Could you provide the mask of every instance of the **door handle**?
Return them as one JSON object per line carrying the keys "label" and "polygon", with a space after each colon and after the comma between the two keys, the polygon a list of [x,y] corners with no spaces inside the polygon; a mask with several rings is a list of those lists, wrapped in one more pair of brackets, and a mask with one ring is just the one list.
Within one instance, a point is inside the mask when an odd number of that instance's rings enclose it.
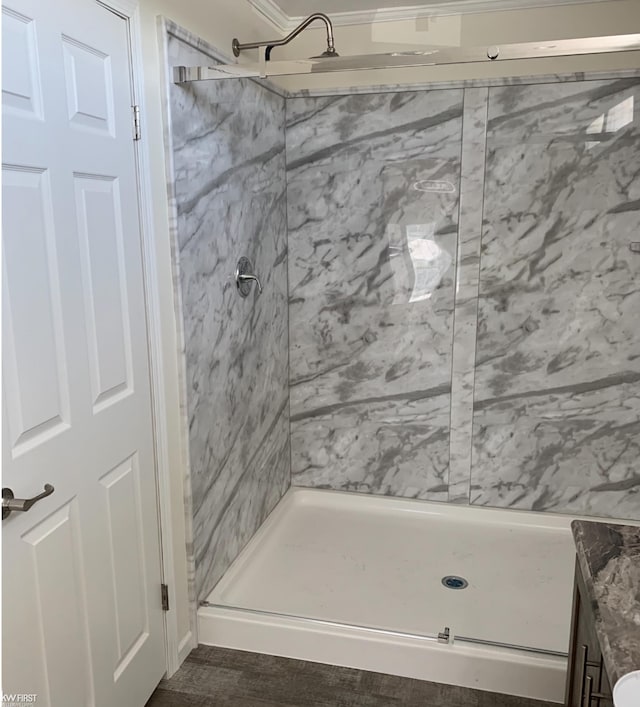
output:
{"label": "door handle", "polygon": [[9,488],[2,488],[2,519],[7,518],[13,511],[25,512],[29,510],[36,502],[50,495],[54,492],[54,487],[49,484],[45,484],[43,492],[36,496],[29,499],[15,499],[13,491]]}
{"label": "door handle", "polygon": [[600,667],[600,663],[588,659],[588,646],[584,643],[581,647],[581,656],[578,682],[580,694],[584,695],[586,681],[592,679],[587,677],[587,667]]}
{"label": "door handle", "polygon": [[585,690],[583,696],[583,707],[591,707],[593,696],[593,678],[587,675],[586,680]]}

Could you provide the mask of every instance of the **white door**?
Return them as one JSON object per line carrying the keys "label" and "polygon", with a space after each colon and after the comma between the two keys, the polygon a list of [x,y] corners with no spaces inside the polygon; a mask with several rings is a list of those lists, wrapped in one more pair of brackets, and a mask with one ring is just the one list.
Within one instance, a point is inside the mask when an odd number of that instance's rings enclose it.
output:
{"label": "white door", "polygon": [[55,491],[25,512],[15,512],[3,521],[3,693],[37,695],[37,705],[57,707],[142,707],[165,671],[158,522],[151,412],[149,369],[132,121],[128,23],[93,0],[6,0],[2,9],[3,95],[3,486],[11,489],[17,498],[30,498],[52,483]]}

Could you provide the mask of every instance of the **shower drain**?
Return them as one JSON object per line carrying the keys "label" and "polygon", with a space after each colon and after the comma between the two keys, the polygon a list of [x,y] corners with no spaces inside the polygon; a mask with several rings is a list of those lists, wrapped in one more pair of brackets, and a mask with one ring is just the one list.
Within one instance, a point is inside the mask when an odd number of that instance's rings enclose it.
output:
{"label": "shower drain", "polygon": [[465,589],[468,585],[468,581],[462,577],[450,575],[442,578],[441,582],[446,588],[453,589]]}

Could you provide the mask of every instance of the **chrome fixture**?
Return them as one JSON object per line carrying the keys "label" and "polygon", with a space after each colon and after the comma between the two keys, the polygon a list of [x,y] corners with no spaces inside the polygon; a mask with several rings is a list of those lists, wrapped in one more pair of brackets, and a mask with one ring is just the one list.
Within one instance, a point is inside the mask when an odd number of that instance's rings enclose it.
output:
{"label": "chrome fixture", "polygon": [[315,20],[319,20],[325,23],[327,34],[327,48],[320,56],[311,58],[320,58],[337,57],[339,56],[335,49],[332,23],[328,16],[322,13],[314,13],[308,17],[288,35],[282,39],[268,41],[248,43],[241,44],[237,38],[233,38],[232,45],[233,54],[238,57],[243,50],[265,47],[265,60],[269,62],[272,49],[277,46],[284,46],[290,42]]}
{"label": "chrome fixture", "polygon": [[[238,78],[264,78],[280,76],[398,68],[424,67],[453,64],[480,63],[563,56],[609,53],[640,50],[640,34],[619,35],[548,41],[508,44],[497,47],[447,47],[436,49],[355,56],[340,57],[334,53],[327,57],[294,60],[262,61],[255,63],[206,66],[174,66],[174,83],[184,83],[193,81]],[[237,45],[237,50],[264,45],[277,46],[275,42]],[[290,38],[285,38],[280,44],[288,42]]]}
{"label": "chrome fixture", "polygon": [[45,484],[43,492],[36,496],[29,499],[15,499],[13,491],[9,488],[2,488],[2,520],[6,518],[13,512],[26,512],[38,501],[50,495],[54,492],[54,487],[49,484]]}
{"label": "chrome fixture", "polygon": [[439,643],[449,644],[451,639],[450,627],[444,627],[443,631],[438,633],[437,639]]}
{"label": "chrome fixture", "polygon": [[452,575],[443,577],[441,581],[444,586],[449,589],[453,589],[457,590],[466,588],[468,585],[468,581],[461,577]]}
{"label": "chrome fixture", "polygon": [[253,266],[250,260],[245,257],[241,257],[238,262],[235,273],[235,280],[238,291],[241,297],[247,297],[251,291],[251,283],[255,281],[260,295],[263,290],[259,279],[253,272]]}
{"label": "chrome fixture", "polygon": [[472,637],[468,637],[457,634],[455,634],[455,643],[465,642],[473,644],[503,648],[550,656],[554,656],[566,659],[568,655],[566,652],[561,652],[540,648],[502,642],[493,641],[486,639],[480,639]]}

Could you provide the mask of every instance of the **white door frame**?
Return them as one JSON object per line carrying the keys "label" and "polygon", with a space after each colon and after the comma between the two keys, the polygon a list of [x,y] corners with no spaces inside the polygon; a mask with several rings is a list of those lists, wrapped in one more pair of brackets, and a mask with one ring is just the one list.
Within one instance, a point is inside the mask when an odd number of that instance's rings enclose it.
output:
{"label": "white door frame", "polygon": [[[136,159],[144,286],[145,290],[150,372],[157,497],[160,537],[162,582],[168,585],[170,610],[164,612],[166,667],[167,675],[172,676],[191,649],[195,637],[190,633],[187,640],[180,641],[175,591],[173,537],[170,484],[169,441],[166,424],[167,414],[167,405],[161,333],[160,287],[153,234],[152,191],[150,180],[149,149],[148,138],[144,129],[139,140],[134,142]],[[91,0],[119,14],[128,22],[131,52],[132,89],[135,105],[139,106],[144,128],[144,80],[141,31],[140,0]]]}

